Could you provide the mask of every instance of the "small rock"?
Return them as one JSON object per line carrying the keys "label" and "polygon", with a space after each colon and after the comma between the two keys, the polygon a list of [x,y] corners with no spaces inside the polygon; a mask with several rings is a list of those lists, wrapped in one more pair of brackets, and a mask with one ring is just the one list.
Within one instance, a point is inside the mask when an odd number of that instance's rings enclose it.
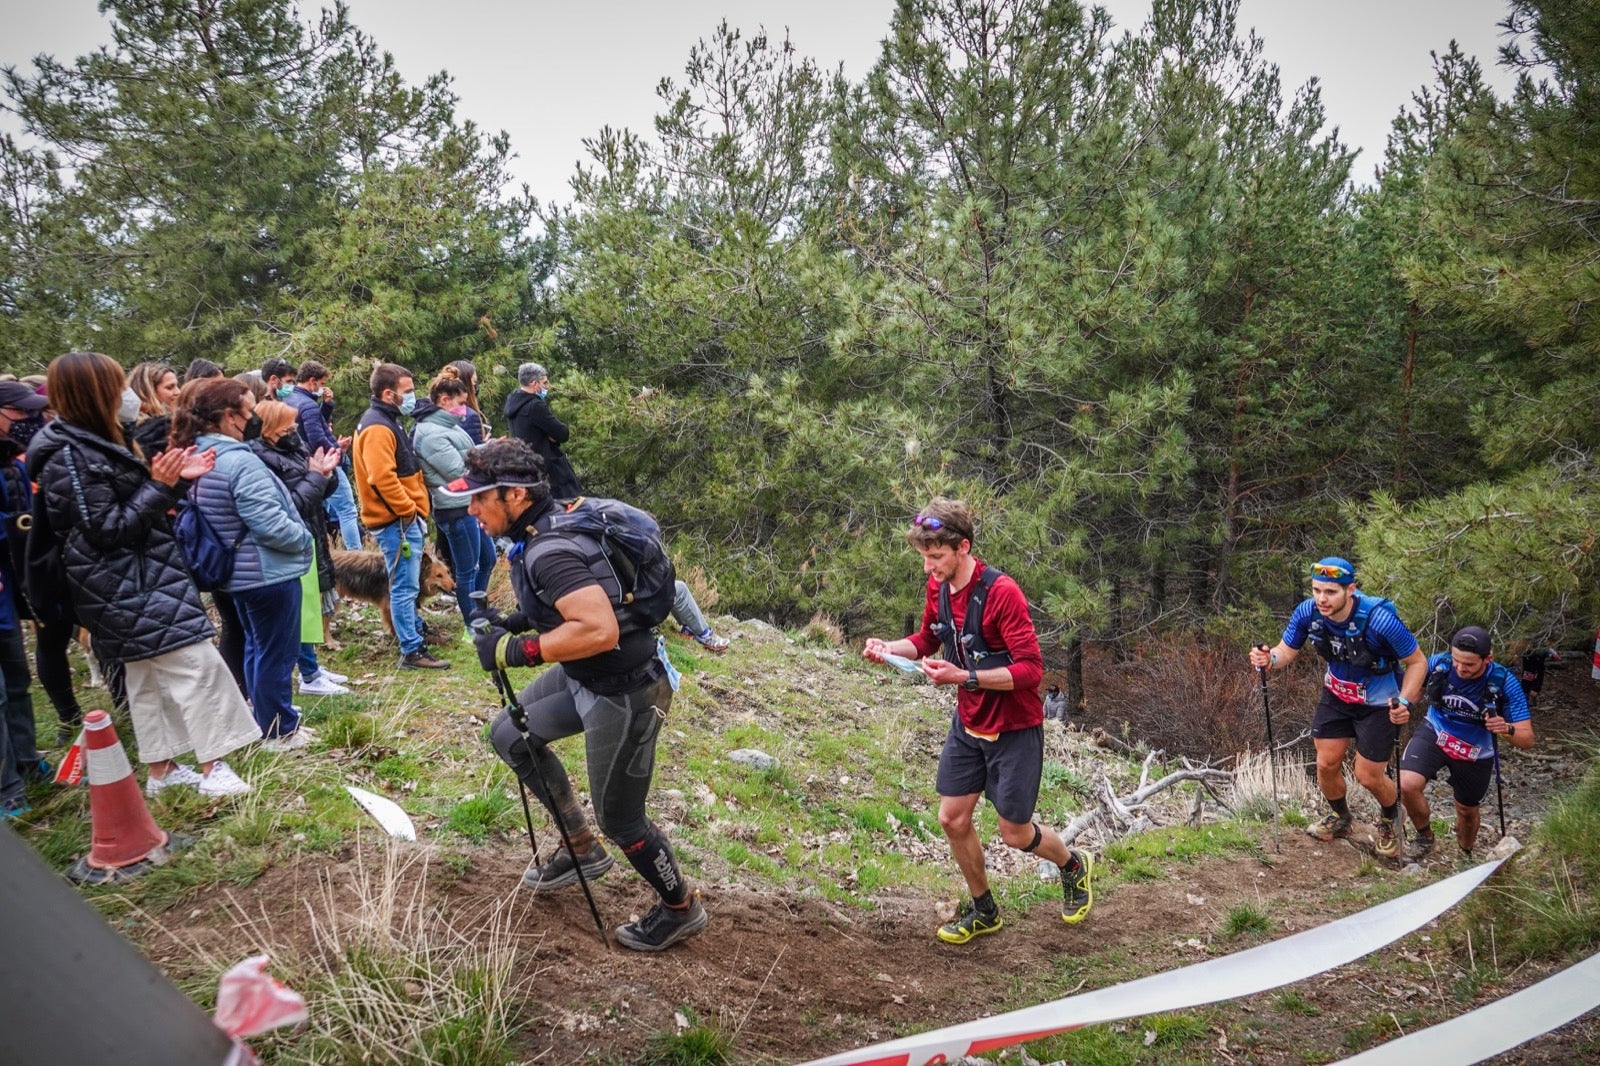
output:
{"label": "small rock", "polygon": [[1420,876],[1423,872],[1422,867],[1417,863],[1413,862],[1405,866],[1401,872],[1403,876]]}
{"label": "small rock", "polygon": [[771,755],[755,749],[738,749],[729,753],[727,757],[731,761],[738,764],[745,765],[757,770],[764,771],[775,769],[778,765],[778,760]]}

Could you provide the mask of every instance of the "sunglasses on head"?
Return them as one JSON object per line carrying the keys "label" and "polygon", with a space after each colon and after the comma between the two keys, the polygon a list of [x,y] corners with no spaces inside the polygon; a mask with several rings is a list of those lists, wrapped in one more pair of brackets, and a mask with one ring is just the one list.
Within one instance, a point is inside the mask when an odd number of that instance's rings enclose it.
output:
{"label": "sunglasses on head", "polygon": [[936,531],[943,528],[943,522],[936,517],[918,515],[911,520],[914,526],[932,531]]}
{"label": "sunglasses on head", "polygon": [[1329,579],[1339,579],[1353,576],[1348,570],[1341,566],[1313,563],[1310,568],[1312,576]]}

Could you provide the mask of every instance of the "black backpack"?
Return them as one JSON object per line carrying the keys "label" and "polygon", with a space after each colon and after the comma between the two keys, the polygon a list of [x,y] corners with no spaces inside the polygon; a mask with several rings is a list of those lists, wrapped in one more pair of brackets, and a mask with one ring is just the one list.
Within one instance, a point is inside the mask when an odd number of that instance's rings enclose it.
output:
{"label": "black backpack", "polygon": [[230,546],[216,531],[195,500],[192,488],[188,499],[179,501],[173,531],[197,588],[205,593],[222,590],[233,574],[237,550],[249,531],[241,524],[241,530]]}
{"label": "black backpack", "polygon": [[[623,633],[653,628],[669,616],[676,594],[676,575],[657,522],[649,513],[613,498],[581,497],[558,505],[537,520],[524,545],[527,556],[525,572],[531,575],[533,564],[544,551],[564,540],[582,545],[586,563],[612,603]],[[546,604],[552,603],[542,588],[534,592]]]}

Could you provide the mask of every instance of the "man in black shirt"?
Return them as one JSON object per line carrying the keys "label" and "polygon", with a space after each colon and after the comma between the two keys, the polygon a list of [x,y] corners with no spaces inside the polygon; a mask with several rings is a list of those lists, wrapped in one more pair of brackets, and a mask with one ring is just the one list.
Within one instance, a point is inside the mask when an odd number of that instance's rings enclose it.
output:
{"label": "man in black shirt", "polygon": [[[472,494],[469,511],[492,537],[508,536],[517,542],[508,554],[520,612],[504,619],[486,611],[492,625],[474,640],[485,670],[552,664],[518,695],[517,705],[504,711],[491,726],[491,740],[498,754],[563,822],[572,844],[542,865],[530,866],[522,880],[538,894],[577,882],[579,865],[588,880],[601,876],[615,863],[590,828],[563,766],[548,747],[552,741],[582,733],[597,824],[661,898],[642,920],[618,927],[617,942],[635,950],[658,951],[702,930],[709,918],[683,877],[666,836],[644,813],[659,728],[669,709],[677,682],[655,632],[615,609],[589,546],[578,535],[538,530],[535,524],[556,508],[540,457],[521,440],[496,440],[466,454],[466,475],[447,486],[453,492]],[[537,536],[538,550],[527,550]]]}

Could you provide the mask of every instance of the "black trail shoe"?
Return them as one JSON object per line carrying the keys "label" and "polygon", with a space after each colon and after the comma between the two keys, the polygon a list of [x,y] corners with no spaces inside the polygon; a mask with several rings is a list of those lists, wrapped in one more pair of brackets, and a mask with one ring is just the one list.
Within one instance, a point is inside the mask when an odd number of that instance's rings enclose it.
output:
{"label": "black trail shoe", "polygon": [[1409,851],[1409,857],[1416,860],[1420,860],[1432,852],[1436,844],[1436,838],[1432,832],[1419,832],[1415,834],[1412,846]]}
{"label": "black trail shoe", "polygon": [[1076,924],[1085,918],[1092,907],[1093,899],[1092,885],[1093,857],[1090,852],[1071,848],[1071,854],[1077,860],[1078,868],[1070,872],[1067,866],[1060,867],[1064,897],[1062,917],[1067,924]]}
{"label": "black trail shoe", "polygon": [[550,860],[542,865],[531,863],[522,877],[523,884],[532,889],[535,894],[556,890],[576,883],[579,878],[579,864],[586,880],[592,882],[603,876],[614,864],[615,860],[598,842],[592,849],[581,856],[579,863],[575,864],[571,854],[565,847],[558,848]]}
{"label": "black trail shoe", "polygon": [[708,923],[709,918],[700,901],[698,893],[693,893],[686,908],[673,909],[658,901],[641,920],[619,926],[615,933],[617,942],[633,950],[651,952],[660,951],[701,931]]}
{"label": "black trail shoe", "polygon": [[942,925],[937,931],[938,938],[946,943],[963,944],[978,936],[995,932],[1002,928],[1003,922],[996,910],[986,912],[979,909],[975,903],[969,902],[967,908],[953,921]]}

